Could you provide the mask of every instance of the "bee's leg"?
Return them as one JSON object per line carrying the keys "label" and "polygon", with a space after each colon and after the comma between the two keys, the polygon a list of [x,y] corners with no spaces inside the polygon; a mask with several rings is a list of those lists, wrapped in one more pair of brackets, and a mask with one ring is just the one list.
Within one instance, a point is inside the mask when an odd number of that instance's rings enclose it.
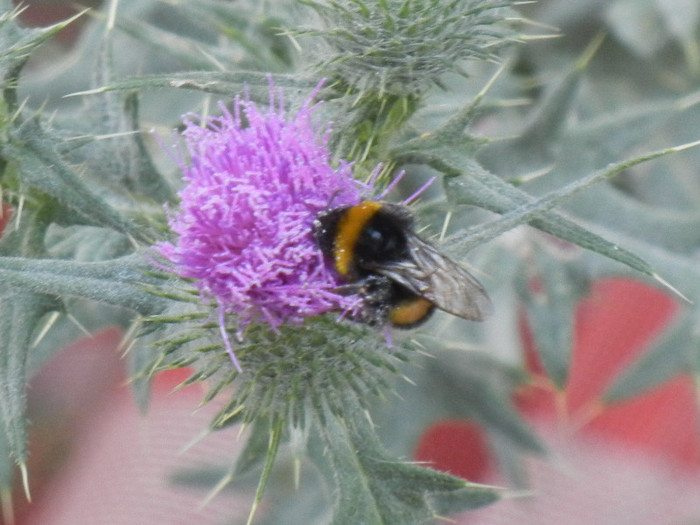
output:
{"label": "bee's leg", "polygon": [[388,277],[372,275],[365,278],[358,283],[361,287],[360,294],[363,299],[363,307],[361,313],[361,320],[366,323],[373,326],[386,326],[392,306],[393,288],[391,280]]}
{"label": "bee's leg", "polygon": [[343,295],[357,295],[361,297],[362,301],[362,305],[359,313],[357,319],[372,326],[385,326],[387,323],[392,305],[393,289],[391,280],[384,276],[374,275],[370,275],[356,282],[342,285],[334,288],[334,292]]}

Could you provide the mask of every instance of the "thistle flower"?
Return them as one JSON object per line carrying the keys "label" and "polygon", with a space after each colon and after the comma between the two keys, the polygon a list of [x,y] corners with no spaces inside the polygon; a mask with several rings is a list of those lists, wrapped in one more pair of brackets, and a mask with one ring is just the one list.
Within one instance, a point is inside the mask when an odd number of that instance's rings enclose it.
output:
{"label": "thistle flower", "polygon": [[216,302],[223,337],[234,364],[240,369],[225,332],[225,314],[236,314],[239,332],[251,321],[263,321],[275,329],[283,323],[300,323],[307,317],[351,306],[353,299],[337,295],[333,290],[338,284],[333,273],[326,265],[312,235],[312,224],[318,213],[327,207],[330,201],[339,206],[359,203],[361,194],[348,163],[341,161],[337,167],[332,166],[326,144],[328,133],[319,133],[312,122],[314,92],[297,113],[291,116],[286,114],[282,97],[271,88],[269,109],[262,111],[249,99],[236,98],[232,113],[222,105],[222,116],[205,119],[187,119],[184,134],[190,160],[182,165],[185,187],[180,193],[180,210],[170,216],[170,227],[177,237],[172,243],[161,243],[157,250],[175,265],[175,270],[181,277],[194,279],[203,300]]}
{"label": "thistle flower", "polygon": [[299,32],[323,37],[329,47],[329,57],[320,65],[331,78],[341,79],[347,85],[360,91],[376,90],[397,95],[418,94],[434,83],[440,84],[441,75],[450,71],[465,74],[459,63],[466,59],[493,60],[496,56],[496,51],[513,40],[513,35],[505,22],[513,0],[413,0],[397,2],[362,2],[355,0],[339,0],[335,2],[322,2],[314,0],[303,0],[304,4],[314,8],[325,22],[325,28]]}

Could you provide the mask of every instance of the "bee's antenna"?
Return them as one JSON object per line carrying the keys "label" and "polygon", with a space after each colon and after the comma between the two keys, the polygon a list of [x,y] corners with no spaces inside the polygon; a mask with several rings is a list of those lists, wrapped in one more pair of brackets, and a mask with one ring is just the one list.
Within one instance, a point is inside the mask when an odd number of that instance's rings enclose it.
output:
{"label": "bee's antenna", "polygon": [[388,194],[405,175],[405,170],[401,170],[397,175],[385,189],[383,192],[376,197],[376,200],[380,200]]}
{"label": "bee's antenna", "polygon": [[406,205],[410,203],[420,196],[420,194],[424,192],[437,178],[433,176],[415,192],[410,196],[404,200],[401,204]]}

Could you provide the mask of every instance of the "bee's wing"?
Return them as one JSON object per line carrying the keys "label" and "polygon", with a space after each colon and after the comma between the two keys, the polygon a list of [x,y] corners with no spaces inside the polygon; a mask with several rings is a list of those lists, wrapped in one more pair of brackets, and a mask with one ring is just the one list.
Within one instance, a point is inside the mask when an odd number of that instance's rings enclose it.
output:
{"label": "bee's wing", "polygon": [[489,316],[494,308],[483,286],[465,269],[445,256],[434,247],[413,234],[408,234],[407,241],[410,257],[406,260],[387,263],[373,270],[386,276],[433,303],[439,308],[454,315],[470,320],[480,321]]}

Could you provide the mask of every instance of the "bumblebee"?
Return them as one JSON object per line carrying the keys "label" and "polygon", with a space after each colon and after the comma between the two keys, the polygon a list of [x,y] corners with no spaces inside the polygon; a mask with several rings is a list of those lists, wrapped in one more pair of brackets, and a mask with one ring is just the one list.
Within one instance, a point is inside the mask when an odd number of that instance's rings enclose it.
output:
{"label": "bumblebee", "polygon": [[379,326],[389,324],[401,328],[411,328],[425,322],[436,308],[469,320],[479,321],[485,319],[492,312],[492,304],[482,285],[467,271],[415,234],[413,213],[404,205],[367,200],[357,205],[338,207],[320,213],[314,223],[314,234],[318,245],[325,257],[332,261],[336,271],[347,284],[339,288],[340,293],[357,293],[362,297],[363,305],[360,315],[362,321]]}

